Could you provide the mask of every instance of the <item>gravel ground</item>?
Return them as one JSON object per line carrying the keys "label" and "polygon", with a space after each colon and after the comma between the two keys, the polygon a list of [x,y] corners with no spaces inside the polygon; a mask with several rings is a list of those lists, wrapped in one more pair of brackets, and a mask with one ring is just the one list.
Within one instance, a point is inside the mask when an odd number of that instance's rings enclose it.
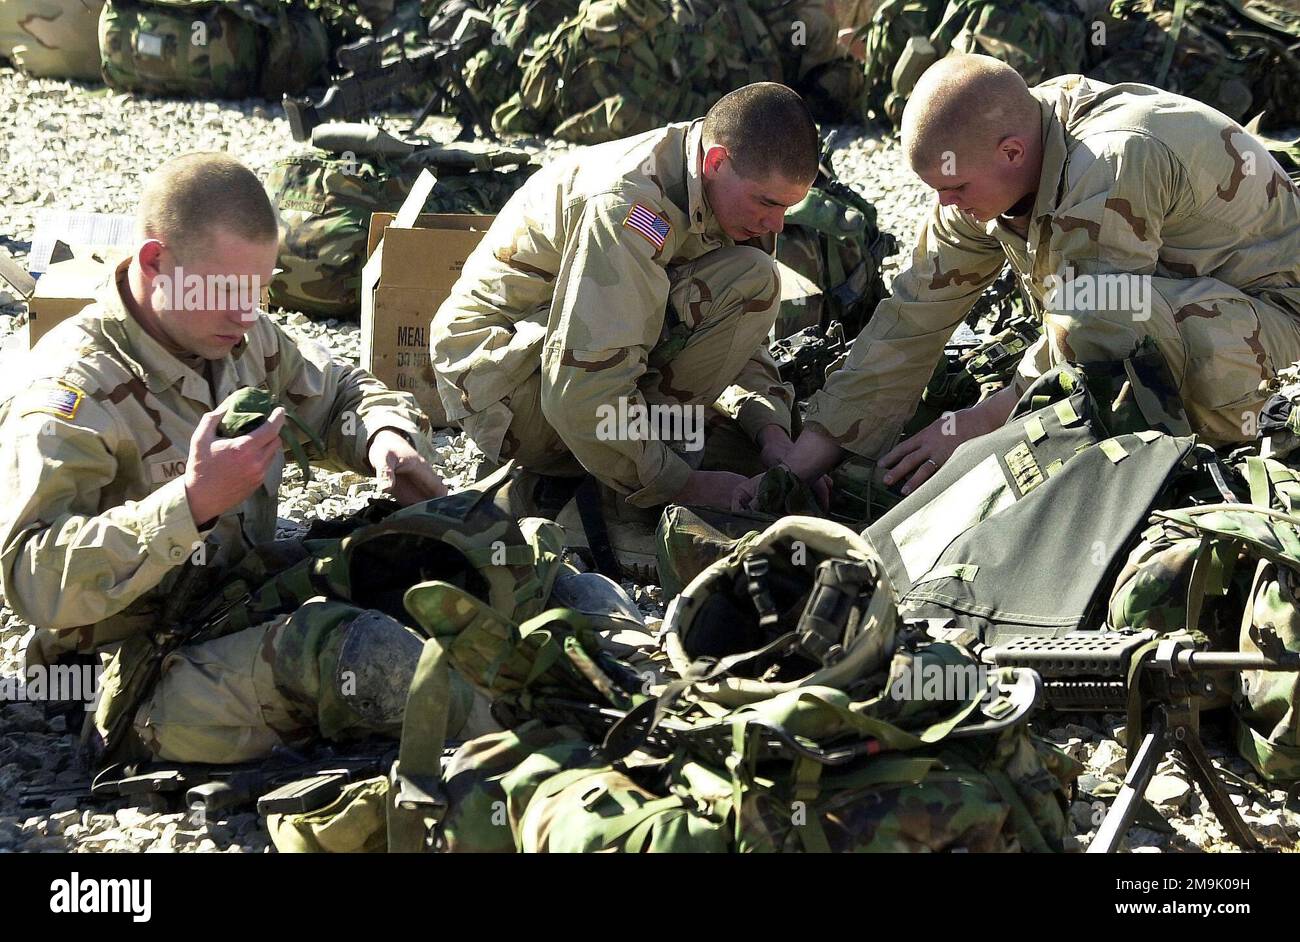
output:
{"label": "gravel ground", "polygon": [[[48,207],[108,212],[131,212],[143,177],[161,160],[193,150],[228,150],[260,175],[294,145],[279,105],[265,101],[205,102],[140,99],[77,83],[32,79],[0,67],[0,201],[6,211],[0,243],[20,259],[28,252],[37,210]],[[209,820],[75,797],[62,797],[37,808],[24,804],[24,790],[41,786],[78,786],[84,780],[71,764],[82,711],[49,712],[33,702],[7,702],[0,706],[0,851],[109,851],[260,852],[269,850],[269,840],[256,815],[246,812]],[[831,159],[839,176],[858,187],[877,207],[880,224],[898,237],[902,252],[886,262],[886,276],[897,270],[930,195],[902,166],[897,143],[863,128],[837,129]],[[1083,849],[1095,832],[1101,800],[1114,796],[1123,777],[1124,753],[1116,737],[1122,717],[1047,717],[1039,731],[1089,767],[1071,811],[1074,849]],[[1130,850],[1149,852],[1232,850],[1202,797],[1172,760],[1163,762],[1151,791],[1160,829],[1133,828],[1125,841]],[[1262,788],[1257,777],[1232,751],[1224,734],[1207,720],[1209,752],[1228,774],[1230,795],[1259,835],[1272,846],[1292,850],[1300,837],[1300,806],[1280,790]],[[321,471],[306,488],[291,465],[281,495],[282,528],[287,532],[315,517],[332,517],[363,505],[374,490],[368,478]],[[300,315],[271,312],[293,336],[325,344],[340,359],[357,363],[360,341],[357,326],[333,321],[315,323]],[[454,486],[472,479],[476,457],[461,437],[443,434],[436,440],[447,476]],[[7,608],[0,607],[0,678],[19,672],[21,643],[27,629]],[[26,307],[0,289],[0,325],[0,342],[22,324]],[[662,595],[657,587],[627,585],[648,617],[662,617]],[[554,153],[569,148],[561,142],[515,141]],[[453,136],[449,122],[432,126],[437,137]]]}

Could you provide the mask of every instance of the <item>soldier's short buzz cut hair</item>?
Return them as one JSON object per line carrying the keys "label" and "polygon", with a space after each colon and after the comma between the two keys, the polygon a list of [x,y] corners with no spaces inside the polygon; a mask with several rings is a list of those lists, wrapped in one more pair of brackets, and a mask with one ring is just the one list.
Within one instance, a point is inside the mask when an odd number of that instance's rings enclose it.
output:
{"label": "soldier's short buzz cut hair", "polygon": [[790,182],[811,183],[817,175],[820,144],[817,126],[807,106],[799,95],[787,86],[772,82],[760,82],[744,86],[725,95],[710,108],[704,120],[703,137],[706,147],[716,144],[725,146],[738,174],[748,179],[766,179],[775,174]]}
{"label": "soldier's short buzz cut hair", "polygon": [[278,239],[279,230],[277,213],[258,178],[235,158],[221,152],[195,152],[170,160],[154,171],[146,182],[136,215],[138,233],[143,238],[160,240],[183,258],[201,257],[213,232],[221,230],[250,242],[263,243]]}

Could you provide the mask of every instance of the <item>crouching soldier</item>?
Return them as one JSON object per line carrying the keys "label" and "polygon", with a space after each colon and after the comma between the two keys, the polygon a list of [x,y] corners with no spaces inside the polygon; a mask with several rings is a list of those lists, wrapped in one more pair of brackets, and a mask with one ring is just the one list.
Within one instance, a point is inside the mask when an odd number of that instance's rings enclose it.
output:
{"label": "crouching soldier", "polygon": [[[200,556],[214,584],[275,534],[285,408],[249,433],[222,438],[220,403],[244,386],[262,389],[296,413],[309,459],[329,468],[378,475],[399,502],[407,504],[446,493],[428,461],[427,421],[408,394],[391,391],[365,371],[333,361],[323,350],[300,347],[257,309],[261,286],[272,276],[278,245],[277,217],[255,175],[223,154],[191,154],[163,165],[147,183],[137,211],[137,248],[104,285],[96,303],[44,336],[32,352],[32,379],[0,405],[0,474],[7,496],[0,514],[0,585],[9,606],[38,630],[28,648],[29,662],[48,662],[70,651],[93,652],[124,641],[95,724],[132,755],[177,761],[234,762],[265,756],[280,744],[300,744],[320,734],[342,739],[395,732],[421,646],[419,636],[395,619],[373,611],[341,617],[339,607],[317,599],[288,615],[169,651],[146,690],[131,690],[130,679],[140,668],[121,659],[166,628],[161,613],[189,559]],[[473,698],[464,686],[449,725],[465,733]],[[490,729],[483,713],[467,725]]]}
{"label": "crouching soldier", "polygon": [[[780,284],[772,252],[787,208],[803,200],[817,172],[818,135],[812,119],[798,94],[776,83],[756,83],[724,95],[702,119],[587,148],[542,169],[508,202],[468,261],[456,285],[433,319],[431,351],[440,396],[447,410],[491,461],[510,459],[539,474],[570,478],[589,472],[634,508],[652,508],[668,502],[725,506],[745,478],[734,472],[749,448],[750,472],[775,465],[790,447],[792,391],[781,382],[765,344],[779,308]],[[730,441],[730,448],[703,447],[703,428],[690,421],[708,411]]]}
{"label": "crouching soldier", "polygon": [[[1059,363],[1121,362],[1150,341],[1168,366],[1193,432],[1216,448],[1253,440],[1266,385],[1281,368],[1300,360],[1300,193],[1258,140],[1220,112],[1189,99],[1140,84],[1107,85],[1081,76],[1061,76],[1030,89],[1013,69],[989,57],[967,54],[941,60],[921,76],[903,114],[902,143],[909,165],[938,196],[910,260],[838,368],[810,401],[803,432],[784,462],[805,481],[815,480],[835,465],[845,450],[880,463],[886,484],[901,484],[905,495],[935,474],[961,443],[1000,427],[1031,382]],[[1043,337],[1025,352],[1011,386],[898,442],[947,340],[1008,261],[1043,322]],[[745,506],[758,488],[755,480],[736,491],[735,506]]]}

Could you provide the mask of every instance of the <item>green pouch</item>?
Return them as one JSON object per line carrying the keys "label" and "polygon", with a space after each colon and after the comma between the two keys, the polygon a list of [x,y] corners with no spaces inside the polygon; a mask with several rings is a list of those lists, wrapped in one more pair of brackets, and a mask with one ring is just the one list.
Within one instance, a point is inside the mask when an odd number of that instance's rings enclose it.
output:
{"label": "green pouch", "polygon": [[349,784],[335,800],[324,807],[303,813],[278,813],[267,816],[266,825],[275,848],[282,853],[367,853],[382,852],[386,845],[385,808],[389,783],[387,778],[380,776]]}
{"label": "green pouch", "polygon": [[657,795],[633,782],[626,774],[612,767],[574,769],[554,774],[535,787],[517,826],[520,851],[532,853],[646,852],[657,853],[722,853],[728,850],[730,836],[720,822],[695,811],[693,800],[682,794]]}
{"label": "green pouch", "polygon": [[280,430],[280,437],[293,454],[306,480],[311,481],[311,470],[301,439],[293,434],[290,426],[296,426],[306,440],[315,447],[317,454],[324,454],[325,447],[319,436],[302,421],[291,407],[282,404],[266,390],[252,387],[243,387],[226,398],[217,408],[224,413],[218,432],[224,438],[234,438],[250,433],[263,424],[277,406],[285,409],[286,421]]}

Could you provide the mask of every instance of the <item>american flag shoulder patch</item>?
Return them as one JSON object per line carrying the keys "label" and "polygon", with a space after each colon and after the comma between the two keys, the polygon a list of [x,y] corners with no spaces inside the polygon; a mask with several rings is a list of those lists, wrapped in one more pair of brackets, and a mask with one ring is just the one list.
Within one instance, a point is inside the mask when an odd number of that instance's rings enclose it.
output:
{"label": "american flag shoulder patch", "polygon": [[639,234],[652,244],[656,250],[662,249],[671,231],[671,224],[656,213],[642,204],[635,203],[624,221],[623,226]]}
{"label": "american flag shoulder patch", "polygon": [[21,415],[40,413],[52,415],[67,420],[74,419],[85,395],[83,391],[69,384],[62,382],[46,382],[35,385],[30,392],[28,401]]}

